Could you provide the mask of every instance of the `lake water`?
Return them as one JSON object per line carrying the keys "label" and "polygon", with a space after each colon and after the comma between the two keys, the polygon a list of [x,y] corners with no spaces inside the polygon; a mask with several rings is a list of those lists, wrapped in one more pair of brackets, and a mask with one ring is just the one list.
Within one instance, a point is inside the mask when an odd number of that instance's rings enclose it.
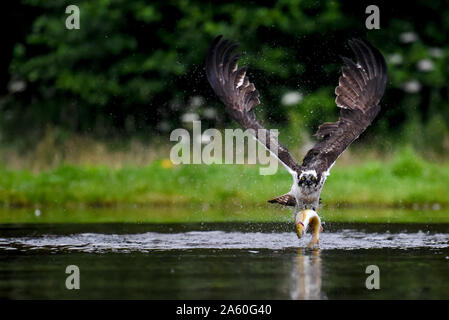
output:
{"label": "lake water", "polygon": [[[449,299],[449,224],[426,225],[412,224],[326,224],[320,238],[320,246],[316,249],[305,248],[311,236],[298,240],[291,223],[220,223],[192,224],[82,224],[0,225],[0,298],[17,299],[29,298],[48,299],[254,299]],[[80,271],[80,290],[68,290],[65,285],[67,265],[77,265]],[[365,283],[367,278],[366,267],[376,265],[379,269],[380,289],[367,290]]]}

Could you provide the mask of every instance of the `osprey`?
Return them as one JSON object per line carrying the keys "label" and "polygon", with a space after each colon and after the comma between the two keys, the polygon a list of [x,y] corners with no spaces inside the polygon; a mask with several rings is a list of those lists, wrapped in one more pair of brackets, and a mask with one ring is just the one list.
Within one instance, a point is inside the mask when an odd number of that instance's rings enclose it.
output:
{"label": "osprey", "polygon": [[313,242],[317,243],[321,223],[316,211],[319,207],[321,190],[332,167],[337,159],[348,147],[372,122],[380,111],[379,103],[384,93],[387,80],[387,68],[385,60],[381,53],[366,40],[354,39],[349,41],[349,45],[356,57],[356,63],[347,57],[342,57],[344,63],[338,85],[335,90],[336,97],[335,102],[337,106],[341,108],[338,121],[330,123],[322,123],[314,135],[319,140],[307,153],[300,166],[285,147],[277,141],[255,116],[254,108],[260,104],[259,93],[246,75],[247,67],[238,67],[238,61],[240,54],[234,52],[238,44],[218,36],[214,41],[209,51],[206,61],[206,71],[208,80],[213,89],[225,106],[227,113],[245,129],[251,129],[255,136],[272,154],[276,155],[278,159],[293,177],[293,182],[290,192],[269,201],[271,203],[278,203],[282,205],[295,207],[297,232],[299,238],[307,230],[308,224],[313,227],[314,238]]}

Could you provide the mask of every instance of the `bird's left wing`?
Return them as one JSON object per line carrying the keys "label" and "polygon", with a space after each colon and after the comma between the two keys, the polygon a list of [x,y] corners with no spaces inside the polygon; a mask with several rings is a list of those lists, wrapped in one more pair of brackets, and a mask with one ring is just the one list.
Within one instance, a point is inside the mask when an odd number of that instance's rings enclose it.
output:
{"label": "bird's left wing", "polygon": [[339,80],[339,86],[335,88],[337,106],[341,108],[339,121],[332,123],[325,123],[321,125],[315,135],[319,140],[306,155],[301,166],[306,169],[314,169],[319,173],[328,172],[336,160],[345,150],[372,122],[380,111],[379,103],[384,93],[387,80],[387,65],[381,53],[367,41],[353,39],[349,44],[357,59],[357,64],[348,58],[342,57],[345,64],[342,68],[342,75]]}
{"label": "bird's left wing", "polygon": [[238,61],[240,54],[233,52],[239,44],[223,39],[220,35],[214,41],[209,51],[206,62],[206,71],[208,80],[214,91],[225,105],[227,113],[245,129],[251,129],[257,140],[263,144],[271,153],[275,155],[278,159],[293,176],[299,168],[299,165],[289,152],[286,147],[279,143],[276,137],[259,122],[255,117],[254,108],[260,104],[258,91],[255,88],[254,84],[250,82],[246,75],[247,67],[238,67]]}

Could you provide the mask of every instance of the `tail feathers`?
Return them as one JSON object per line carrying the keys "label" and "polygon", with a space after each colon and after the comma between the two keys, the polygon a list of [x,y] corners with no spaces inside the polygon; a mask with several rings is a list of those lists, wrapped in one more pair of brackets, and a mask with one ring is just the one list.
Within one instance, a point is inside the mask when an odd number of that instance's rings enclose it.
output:
{"label": "tail feathers", "polygon": [[294,197],[292,195],[288,194],[285,194],[281,196],[267,201],[270,203],[275,203],[280,204],[286,206],[294,206],[296,205],[296,201]]}

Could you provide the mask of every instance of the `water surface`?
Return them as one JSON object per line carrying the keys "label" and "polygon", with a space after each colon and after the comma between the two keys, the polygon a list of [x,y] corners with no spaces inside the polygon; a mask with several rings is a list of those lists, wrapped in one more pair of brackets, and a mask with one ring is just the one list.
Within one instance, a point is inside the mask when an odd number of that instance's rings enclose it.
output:
{"label": "water surface", "polygon": [[[298,240],[290,223],[226,223],[200,224],[156,224],[2,225],[0,229],[0,298],[22,298],[59,299],[63,298],[174,299],[339,299],[347,298],[364,299],[449,299],[449,226],[445,224],[431,225],[403,224],[349,224],[335,223],[325,225],[318,250],[305,248],[309,238]],[[65,286],[65,268],[69,265],[78,265],[81,275],[81,290],[67,290]],[[368,290],[364,284],[369,275],[364,272],[368,265],[377,265],[380,270],[380,290]]]}

